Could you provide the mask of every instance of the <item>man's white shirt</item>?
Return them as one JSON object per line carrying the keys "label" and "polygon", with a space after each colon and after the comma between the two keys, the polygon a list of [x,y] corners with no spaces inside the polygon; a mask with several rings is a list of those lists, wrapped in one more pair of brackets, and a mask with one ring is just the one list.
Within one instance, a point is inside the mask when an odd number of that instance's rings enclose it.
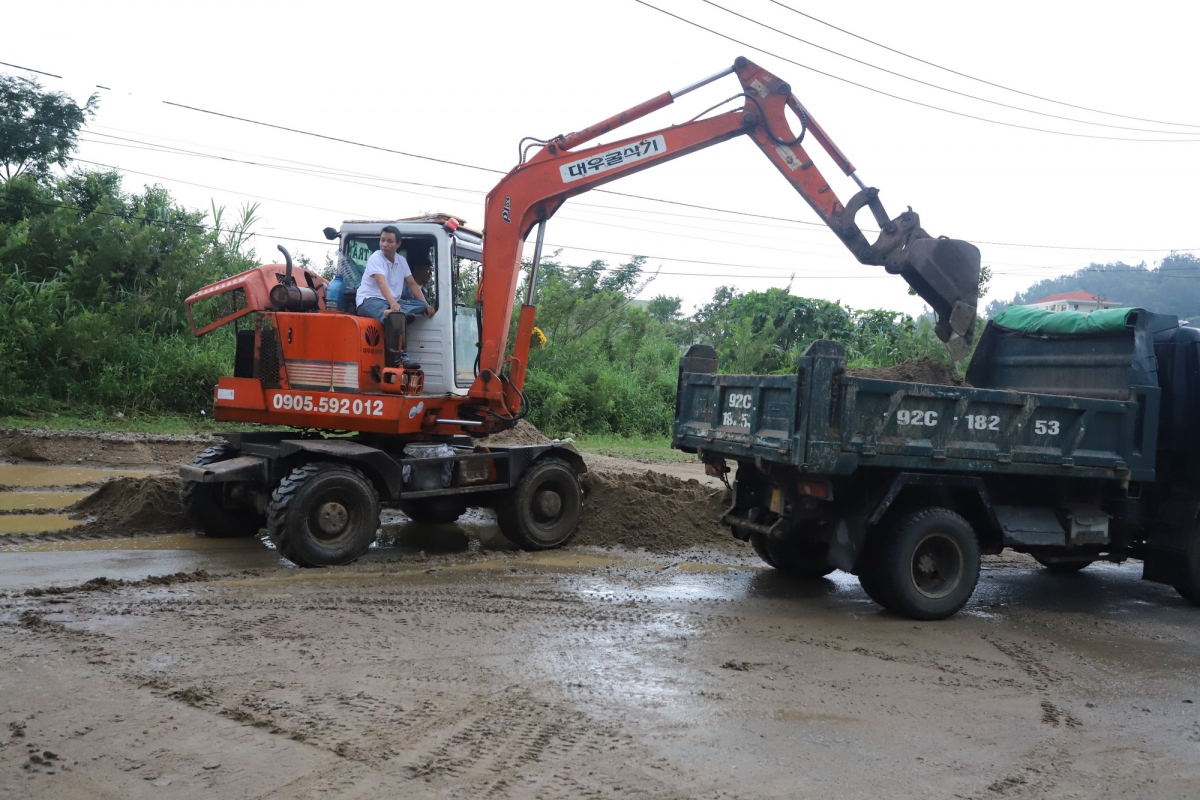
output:
{"label": "man's white shirt", "polygon": [[356,294],[356,305],[360,305],[368,298],[385,299],[373,276],[377,274],[383,275],[392,293],[394,299],[399,300],[405,285],[405,278],[412,273],[405,258],[397,253],[394,261],[388,262],[381,250],[376,250],[369,258],[363,274],[362,280]]}

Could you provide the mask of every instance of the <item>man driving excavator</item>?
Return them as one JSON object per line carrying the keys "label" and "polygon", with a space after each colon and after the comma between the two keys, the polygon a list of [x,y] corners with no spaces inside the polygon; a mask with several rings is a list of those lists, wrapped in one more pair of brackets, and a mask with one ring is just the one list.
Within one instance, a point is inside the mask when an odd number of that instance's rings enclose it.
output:
{"label": "man driving excavator", "polygon": [[[402,315],[406,313],[399,299],[407,289],[412,298],[423,306],[422,313],[432,316],[434,308],[426,302],[422,289],[414,277],[406,259],[398,254],[401,232],[394,226],[389,225],[383,228],[380,235],[380,248],[369,257],[356,297],[357,315],[378,319],[388,329],[388,315],[394,313]],[[419,369],[419,365],[411,362],[401,344],[400,363],[406,369]]]}

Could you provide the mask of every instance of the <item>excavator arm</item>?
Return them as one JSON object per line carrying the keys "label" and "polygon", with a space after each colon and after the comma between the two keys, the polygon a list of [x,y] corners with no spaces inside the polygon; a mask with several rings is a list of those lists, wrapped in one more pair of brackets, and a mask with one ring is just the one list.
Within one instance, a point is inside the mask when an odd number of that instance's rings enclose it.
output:
{"label": "excavator arm", "polygon": [[[587,128],[547,142],[533,157],[513,169],[487,194],[482,273],[477,299],[482,309],[480,371],[471,391],[472,397],[501,402],[507,409],[519,408],[535,314],[534,297],[545,223],[569,198],[628,175],[742,135],[748,135],[861,263],[881,266],[905,279],[937,314],[936,332],[957,360],[965,352],[974,332],[980,265],[979,250],[965,241],[932,237],[921,228],[918,215],[910,209],[889,220],[875,188],[865,186],[854,167],[782,80],[745,58],[738,58],[732,67],[673,93],[669,91]],[[602,145],[580,147],[595,138],[671,104],[677,98],[732,73],[741,81],[744,104],[741,108]],[[536,226],[539,234],[513,353],[504,372],[509,327],[521,265],[523,243]],[[842,171],[861,187],[844,206],[803,147],[806,138],[816,141]],[[877,240],[871,244],[855,221],[856,214],[866,205],[881,230]],[[802,124],[800,135],[795,134],[784,113],[790,108]]]}

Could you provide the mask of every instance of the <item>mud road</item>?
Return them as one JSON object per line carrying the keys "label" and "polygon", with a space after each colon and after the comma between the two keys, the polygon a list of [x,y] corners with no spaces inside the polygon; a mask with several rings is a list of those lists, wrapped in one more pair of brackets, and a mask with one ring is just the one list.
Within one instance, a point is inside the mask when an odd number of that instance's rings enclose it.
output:
{"label": "mud road", "polygon": [[[704,505],[709,488],[645,474],[645,465],[606,464],[608,483],[593,484],[589,498],[606,498],[610,513],[592,525],[592,544],[532,556],[510,549],[485,513],[473,513],[456,525],[421,527],[390,515],[378,546],[360,564],[329,570],[290,569],[257,540],[213,542],[179,528],[115,531],[86,518],[56,532],[1,534],[0,573],[0,797],[169,797],[866,798],[1198,797],[1200,787],[1200,615],[1168,588],[1141,582],[1139,565],[1095,565],[1071,577],[1052,575],[1019,555],[989,559],[976,594],[962,614],[941,623],[915,623],[879,611],[847,574],[802,584],[761,567],[749,549],[715,538],[685,508]],[[142,474],[168,466],[160,460],[34,461],[23,456],[17,466],[117,467]],[[17,494],[84,493],[76,484],[42,484],[0,491],[10,505],[37,503]],[[648,506],[626,483],[661,500],[644,528],[623,504]],[[61,497],[7,517],[61,514]],[[605,526],[621,527],[625,545],[603,539]]]}

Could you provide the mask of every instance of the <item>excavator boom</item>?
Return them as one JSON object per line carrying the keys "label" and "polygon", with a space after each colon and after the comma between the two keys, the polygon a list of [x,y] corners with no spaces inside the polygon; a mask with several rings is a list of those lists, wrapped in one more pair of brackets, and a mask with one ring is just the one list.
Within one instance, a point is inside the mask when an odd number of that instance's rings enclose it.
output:
{"label": "excavator boom", "polygon": [[[518,392],[523,385],[535,310],[533,300],[544,224],[569,198],[625,176],[742,135],[749,136],[789,182],[862,264],[881,266],[904,279],[937,313],[936,331],[957,359],[965,353],[974,332],[980,265],[979,249],[964,241],[931,236],[921,228],[918,215],[909,209],[892,220],[886,213],[875,189],[864,184],[847,158],[782,80],[745,58],[738,58],[733,66],[676,92],[666,92],[585,129],[550,140],[529,160],[513,168],[487,195],[482,276],[477,298],[483,309],[480,348],[480,372],[470,394],[511,405],[517,400],[502,384],[509,383]],[[742,86],[743,108],[599,145],[584,147],[592,140],[666,106],[679,97],[730,74],[736,74]],[[535,226],[539,226],[538,244],[518,327],[518,338],[505,375],[507,338],[520,269],[523,243]],[[844,206],[802,145],[808,136],[817,142],[837,166],[861,188]],[[874,244],[869,242],[854,217],[866,205],[881,230]],[[797,136],[784,113],[790,108],[802,125]]]}

